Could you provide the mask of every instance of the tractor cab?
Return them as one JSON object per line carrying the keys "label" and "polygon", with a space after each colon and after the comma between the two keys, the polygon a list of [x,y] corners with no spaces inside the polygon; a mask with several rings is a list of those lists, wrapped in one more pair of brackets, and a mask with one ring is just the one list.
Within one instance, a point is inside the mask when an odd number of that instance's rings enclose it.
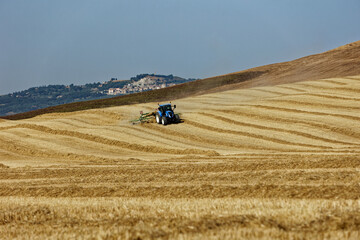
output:
{"label": "tractor cab", "polygon": [[[171,104],[162,104],[164,105],[159,105],[158,111],[159,110],[162,114],[166,114],[166,112],[171,111],[169,112],[173,112],[173,110],[171,106]],[[174,105],[174,110],[176,107],[176,105]]]}

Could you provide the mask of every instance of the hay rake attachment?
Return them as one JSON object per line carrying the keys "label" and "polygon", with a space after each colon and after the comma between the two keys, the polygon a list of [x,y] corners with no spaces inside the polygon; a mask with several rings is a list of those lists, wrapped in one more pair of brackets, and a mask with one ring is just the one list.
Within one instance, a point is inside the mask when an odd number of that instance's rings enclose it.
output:
{"label": "hay rake attachment", "polygon": [[155,112],[142,113],[144,112],[142,111],[140,111],[140,117],[136,119],[130,121],[133,125],[136,124],[143,123],[147,123],[151,122],[154,118],[155,114]]}

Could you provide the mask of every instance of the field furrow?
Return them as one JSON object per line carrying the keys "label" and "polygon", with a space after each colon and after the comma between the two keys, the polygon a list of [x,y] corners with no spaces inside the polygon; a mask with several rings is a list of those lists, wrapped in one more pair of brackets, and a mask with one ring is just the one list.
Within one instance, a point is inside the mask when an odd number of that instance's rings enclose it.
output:
{"label": "field furrow", "polygon": [[140,111],[153,112],[158,103],[147,103],[88,110],[71,113],[51,113],[19,121],[0,120],[0,239],[70,239],[74,238],[99,239],[265,239],[358,239],[360,235],[360,119],[359,76],[327,79],[266,87],[259,85],[255,88],[239,89],[194,96],[176,100],[176,112],[181,114],[182,122],[164,126],[153,121],[133,125],[129,121],[138,118]]}

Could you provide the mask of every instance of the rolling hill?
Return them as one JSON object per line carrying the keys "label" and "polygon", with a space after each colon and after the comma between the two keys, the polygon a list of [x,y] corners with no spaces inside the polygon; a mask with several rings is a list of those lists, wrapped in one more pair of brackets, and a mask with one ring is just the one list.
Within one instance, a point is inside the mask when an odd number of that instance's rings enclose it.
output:
{"label": "rolling hill", "polygon": [[183,123],[164,126],[153,123],[130,125],[129,120],[139,115],[140,110],[153,111],[162,90],[111,99],[112,103],[94,101],[81,105],[69,105],[76,112],[61,112],[63,107],[45,110],[49,113],[15,121],[0,119],[0,208],[0,239],[52,239],[94,238],[105,239],[342,239],[360,239],[360,215],[360,97],[359,51],[360,41],[328,52],[285,63],[275,64],[177,86],[167,90],[178,95],[166,95],[168,99],[183,97],[174,102],[183,119]]}
{"label": "rolling hill", "polygon": [[117,78],[113,78],[109,81],[77,85],[72,84],[68,85],[52,85],[37,87],[33,87],[22,91],[0,96],[0,116],[4,116],[17,114],[63,104],[107,98],[112,97],[115,95],[126,95],[126,94],[152,90],[195,80],[196,79],[186,79],[176,76],[171,75],[139,74],[137,76],[133,77],[129,80],[117,80]]}
{"label": "rolling hill", "polygon": [[270,86],[307,80],[312,80],[325,78],[349,76],[360,74],[360,40],[326,52],[305,57],[288,62],[272,64],[254,68],[243,71],[182,84],[168,88],[106,99],[81,102],[66,104],[8,116],[1,118],[14,120],[28,118],[47,113],[62,112],[69,112],[89,109],[149,102],[173,100],[195,95],[232,89],[237,89],[261,86]]}
{"label": "rolling hill", "polygon": [[155,239],[233,239],[250,238],[313,239],[331,238],[338,239],[356,239],[360,237],[358,230],[360,226],[360,186],[360,127],[360,75],[350,77],[325,79],[272,86],[232,90],[186,98],[175,101],[183,117],[184,123],[165,126],[154,123],[135,125],[129,124],[128,120],[138,115],[138,110],[152,110],[156,104],[148,103],[64,113],[46,114],[29,119],[15,121],[3,120],[0,124],[0,221],[3,225],[0,234],[2,239],[22,238],[74,238],[83,237],[90,238]]}

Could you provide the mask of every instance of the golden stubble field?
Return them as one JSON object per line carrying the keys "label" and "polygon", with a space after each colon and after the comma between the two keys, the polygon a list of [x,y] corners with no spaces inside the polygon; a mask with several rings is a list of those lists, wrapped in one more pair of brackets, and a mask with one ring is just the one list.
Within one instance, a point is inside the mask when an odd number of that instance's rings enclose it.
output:
{"label": "golden stubble field", "polygon": [[158,103],[152,103],[68,113],[42,115],[31,119],[16,121],[0,120],[0,239],[216,239],[265,239],[270,238],[293,239],[360,239],[360,76],[352,76],[241,90],[234,90],[182,99],[175,102],[184,122],[179,124],[163,126],[154,123],[131,125],[128,121],[138,116],[140,110],[152,111]]}

